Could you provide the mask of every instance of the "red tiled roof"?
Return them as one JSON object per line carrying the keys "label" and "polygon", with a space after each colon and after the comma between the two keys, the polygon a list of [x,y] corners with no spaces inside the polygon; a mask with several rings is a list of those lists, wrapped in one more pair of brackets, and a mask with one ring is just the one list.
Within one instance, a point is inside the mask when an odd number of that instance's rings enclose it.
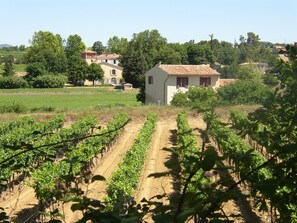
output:
{"label": "red tiled roof", "polygon": [[87,53],[97,54],[96,53],[96,51],[87,50],[83,52],[82,53],[82,54]]}
{"label": "red tiled roof", "polygon": [[98,55],[97,58],[99,60],[101,60],[112,59],[110,60],[115,59],[119,59],[120,55],[118,54],[100,54],[102,55]]}
{"label": "red tiled roof", "polygon": [[159,67],[170,75],[173,76],[179,75],[180,76],[184,75],[191,76],[205,76],[203,75],[212,76],[217,76],[221,74],[217,72],[217,71],[213,69],[208,65],[159,65]]}
{"label": "red tiled roof", "polygon": [[222,87],[228,84],[231,84],[236,82],[238,80],[236,79],[220,79],[219,82],[219,86]]}

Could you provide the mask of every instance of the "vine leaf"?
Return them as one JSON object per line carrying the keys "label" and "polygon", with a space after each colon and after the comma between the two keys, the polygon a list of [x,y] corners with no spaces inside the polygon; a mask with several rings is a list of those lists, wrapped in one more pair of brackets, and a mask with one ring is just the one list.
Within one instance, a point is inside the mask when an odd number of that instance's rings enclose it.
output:
{"label": "vine leaf", "polygon": [[214,167],[217,155],[216,154],[213,148],[209,148],[204,152],[205,156],[203,160],[202,161],[202,168],[204,171],[208,171],[212,169]]}

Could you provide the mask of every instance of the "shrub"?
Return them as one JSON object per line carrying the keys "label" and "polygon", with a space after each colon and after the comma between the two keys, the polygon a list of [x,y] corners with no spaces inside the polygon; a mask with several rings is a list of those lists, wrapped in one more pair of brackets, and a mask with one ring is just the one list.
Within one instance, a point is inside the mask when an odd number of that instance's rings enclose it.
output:
{"label": "shrub", "polygon": [[49,74],[45,75],[39,76],[35,78],[34,78],[32,82],[32,86],[35,88],[63,88],[65,83],[66,83],[67,78],[65,76],[59,75],[52,75]]}
{"label": "shrub", "polygon": [[240,80],[236,82],[235,83],[224,86],[219,89],[218,92],[219,97],[222,104],[259,104],[263,103],[266,99],[268,97],[271,95],[271,90],[261,82],[254,80]]}
{"label": "shrub", "polygon": [[27,112],[28,109],[27,108],[25,105],[13,102],[13,104],[11,105],[4,105],[0,107],[0,113],[23,113]]}
{"label": "shrub", "polygon": [[188,99],[185,93],[180,92],[176,93],[173,97],[172,102],[171,100],[171,105],[179,107],[184,107],[189,105]]}
{"label": "shrub", "polygon": [[279,79],[278,81],[277,77],[270,75],[264,75],[263,80],[264,84],[268,85],[266,86],[274,87],[278,85],[279,83]]}
{"label": "shrub", "polygon": [[9,89],[24,88],[28,86],[27,80],[26,82],[22,77],[14,76],[8,76],[6,77],[0,77],[0,88],[3,89]]}
{"label": "shrub", "polygon": [[205,111],[211,109],[217,102],[217,96],[213,89],[211,88],[197,86],[199,87],[190,87],[188,92],[185,93],[179,92],[175,94],[171,102],[172,105],[182,107],[188,106],[193,108],[198,109],[199,112]]}

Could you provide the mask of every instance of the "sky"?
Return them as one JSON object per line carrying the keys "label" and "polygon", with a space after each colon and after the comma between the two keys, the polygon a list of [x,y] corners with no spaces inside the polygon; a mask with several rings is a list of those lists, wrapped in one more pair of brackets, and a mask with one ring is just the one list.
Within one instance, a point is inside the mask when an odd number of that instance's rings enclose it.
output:
{"label": "sky", "polygon": [[4,0],[0,0],[0,44],[23,45],[29,46],[34,32],[43,31],[49,31],[55,34],[59,34],[63,39],[67,39],[70,35],[78,34],[87,46],[92,46],[95,41],[101,41],[105,46],[109,38],[116,36],[131,39],[134,33],[138,33],[147,30],[157,29],[162,36],[166,38],[169,43],[182,43],[192,40],[196,42],[203,40],[210,40],[210,34],[219,41],[238,42],[240,35],[247,37],[247,32],[253,32],[258,35],[262,41],[268,41],[274,43],[290,43],[297,42],[297,0],[249,0],[245,1],[235,0],[108,0]]}

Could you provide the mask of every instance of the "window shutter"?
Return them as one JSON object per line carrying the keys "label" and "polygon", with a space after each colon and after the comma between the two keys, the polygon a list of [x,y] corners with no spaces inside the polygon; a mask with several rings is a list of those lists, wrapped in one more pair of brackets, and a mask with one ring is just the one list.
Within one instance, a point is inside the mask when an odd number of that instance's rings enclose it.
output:
{"label": "window shutter", "polygon": [[186,77],[185,82],[185,87],[188,88],[189,78],[190,77]]}
{"label": "window shutter", "polygon": [[206,80],[208,80],[208,86],[211,86],[211,78],[210,77]]}
{"label": "window shutter", "polygon": [[176,81],[176,87],[178,90],[179,86],[179,78],[177,76]]}

